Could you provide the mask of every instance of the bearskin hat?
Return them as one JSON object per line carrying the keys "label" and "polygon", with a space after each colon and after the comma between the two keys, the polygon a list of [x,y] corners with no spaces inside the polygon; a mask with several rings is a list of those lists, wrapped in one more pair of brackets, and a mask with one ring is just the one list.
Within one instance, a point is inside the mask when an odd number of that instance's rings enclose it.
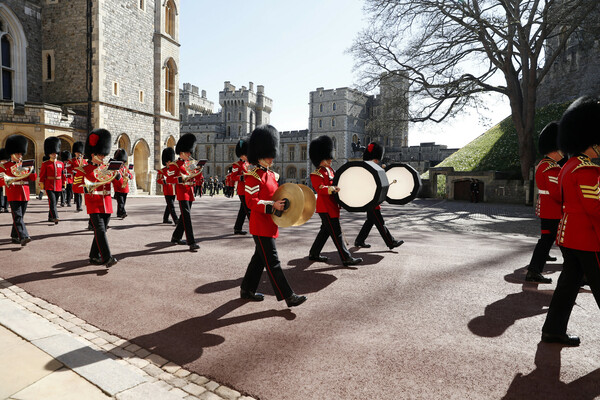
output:
{"label": "bearskin hat", "polygon": [[84,143],[80,141],[78,141],[73,144],[73,148],[72,149],[73,153],[79,153],[83,154],[84,152]]}
{"label": "bearskin hat", "polygon": [[322,160],[333,159],[333,141],[328,135],[323,135],[314,139],[310,142],[309,151],[309,157],[314,166],[318,168]]}
{"label": "bearskin hat", "polygon": [[126,163],[128,158],[128,155],[126,150],[122,148],[120,148],[116,150],[113,157],[114,160],[124,162],[122,163]]}
{"label": "bearskin hat", "polygon": [[9,156],[16,153],[20,153],[24,154],[27,153],[28,143],[27,138],[21,135],[12,135],[7,138],[5,146],[6,151]]}
{"label": "bearskin hat", "polygon": [[72,153],[67,150],[65,150],[60,153],[60,160],[64,162],[65,162],[71,159],[72,158],[71,154]]}
{"label": "bearskin hat", "polygon": [[248,151],[247,153],[248,161],[252,164],[258,165],[258,160],[265,158],[276,158],[278,153],[279,143],[279,133],[276,128],[271,125],[261,125],[254,129],[248,142]]}
{"label": "bearskin hat", "polygon": [[107,155],[110,153],[111,147],[111,135],[109,131],[101,128],[97,128],[90,132],[86,140],[85,147],[85,157],[89,159],[92,154]]}
{"label": "bearskin hat", "polygon": [[600,99],[593,97],[584,96],[579,98],[573,102],[563,114],[559,123],[558,136],[558,140],[559,148],[564,152],[571,155],[583,152],[592,145],[596,144],[600,144]]}
{"label": "bearskin hat", "polygon": [[186,133],[180,137],[176,145],[175,152],[177,154],[179,154],[183,152],[188,152],[192,153],[193,151],[196,140],[196,136],[194,134],[190,133]]}
{"label": "bearskin hat", "polygon": [[237,144],[235,150],[236,155],[238,158],[244,155],[247,155],[248,149],[248,141],[244,139],[240,139]]}
{"label": "bearskin hat", "polygon": [[10,156],[5,149],[6,148],[0,148],[0,161],[5,160],[7,160],[11,157]]}
{"label": "bearskin hat", "polygon": [[50,154],[55,153],[59,154],[61,145],[60,140],[58,137],[49,137],[45,139],[44,144],[44,154],[49,156]]}
{"label": "bearskin hat", "polygon": [[542,130],[539,135],[538,144],[538,149],[540,154],[545,155],[554,151],[558,151],[558,124],[556,121],[552,121],[545,126]]}
{"label": "bearskin hat", "polygon": [[363,153],[363,160],[366,161],[370,161],[375,159],[381,161],[383,157],[384,152],[384,148],[378,143],[374,142],[370,142],[366,147]]}
{"label": "bearskin hat", "polygon": [[163,166],[166,166],[168,162],[174,162],[176,157],[175,152],[175,151],[172,147],[168,147],[164,149],[163,149],[161,157]]}

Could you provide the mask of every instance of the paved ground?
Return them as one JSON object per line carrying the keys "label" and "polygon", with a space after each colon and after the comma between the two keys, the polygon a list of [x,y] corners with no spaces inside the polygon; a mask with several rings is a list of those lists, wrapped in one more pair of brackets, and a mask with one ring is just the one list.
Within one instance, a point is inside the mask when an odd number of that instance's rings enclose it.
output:
{"label": "paved ground", "polygon": [[[9,215],[0,215],[0,277],[114,337],[144,349],[196,375],[235,389],[240,394],[262,399],[337,399],[458,398],[463,399],[534,398],[555,399],[600,397],[600,372],[594,350],[600,336],[595,323],[599,311],[590,293],[581,293],[571,318],[571,330],[583,338],[579,349],[539,343],[540,330],[554,285],[533,285],[522,282],[539,227],[531,207],[420,200],[405,206],[384,205],[383,214],[393,234],[407,243],[389,252],[374,229],[369,239],[374,247],[356,251],[366,262],[354,268],[343,268],[330,242],[323,253],[331,258],[328,263],[312,263],[305,258],[319,225],[316,217],[301,227],[282,229],[278,244],[279,254],[292,288],[310,299],[294,310],[276,301],[266,278],[260,288],[268,295],[263,303],[248,303],[238,299],[240,281],[254,247],[251,238],[230,235],[238,201],[219,197],[201,199],[192,209],[195,231],[202,251],[189,254],[184,246],[173,246],[168,242],[173,228],[160,224],[163,205],[161,198],[129,198],[127,220],[113,220],[109,234],[112,251],[121,262],[107,272],[86,262],[92,235],[85,230],[86,216],[62,209],[59,226],[47,224],[45,202],[32,200],[26,218],[33,241],[23,249],[8,242]],[[364,215],[343,213],[342,227],[351,243],[360,228]],[[547,265],[547,273],[556,281],[561,263]]]}

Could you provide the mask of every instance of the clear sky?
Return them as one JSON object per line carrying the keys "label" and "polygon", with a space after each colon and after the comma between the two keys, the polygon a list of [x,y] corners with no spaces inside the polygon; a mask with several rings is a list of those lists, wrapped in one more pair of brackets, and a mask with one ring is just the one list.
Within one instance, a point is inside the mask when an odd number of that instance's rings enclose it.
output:
{"label": "clear sky", "polygon": [[[223,1],[181,0],[179,13],[180,69],[179,81],[181,87],[188,82],[207,92],[207,98],[215,103],[214,111],[218,112],[218,93],[223,89],[225,80],[237,87],[249,86],[249,82],[265,86],[265,95],[273,100],[271,124],[281,131],[308,129],[308,93],[320,87],[327,89],[356,86],[356,75],[353,71],[354,61],[351,55],[346,53],[356,35],[367,22],[362,10],[363,0],[305,0],[301,1],[281,0],[227,0]],[[508,115],[507,101],[492,102],[487,125],[482,125],[478,114],[467,115],[449,124],[411,124],[409,132],[409,146],[432,141],[452,147],[463,146]]]}

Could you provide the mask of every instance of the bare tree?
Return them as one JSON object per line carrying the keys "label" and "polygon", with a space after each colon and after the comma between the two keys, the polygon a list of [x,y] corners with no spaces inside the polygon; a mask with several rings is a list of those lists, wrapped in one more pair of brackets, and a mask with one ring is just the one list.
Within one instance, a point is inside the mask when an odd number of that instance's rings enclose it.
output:
{"label": "bare tree", "polygon": [[[481,102],[483,93],[495,92],[507,96],[510,103],[512,119],[517,130],[522,178],[526,180],[535,161],[535,148],[533,140],[536,97],[537,88],[573,33],[582,27],[585,20],[598,6],[597,0],[366,0],[365,9],[371,19],[369,26],[357,36],[350,51],[354,56],[363,88],[368,89],[376,86],[382,73],[401,70],[409,77],[411,108],[408,118],[412,122],[432,121],[439,122]],[[545,52],[545,42],[554,36],[558,46],[550,52]]]}

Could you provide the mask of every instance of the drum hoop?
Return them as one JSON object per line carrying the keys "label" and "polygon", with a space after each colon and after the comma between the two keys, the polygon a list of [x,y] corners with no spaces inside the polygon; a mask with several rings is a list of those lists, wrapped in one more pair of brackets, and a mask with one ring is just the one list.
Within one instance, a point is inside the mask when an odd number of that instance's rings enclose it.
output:
{"label": "drum hoop", "polygon": [[422,184],[419,173],[410,165],[405,163],[393,163],[386,166],[385,171],[398,167],[404,167],[409,171],[413,178],[414,187],[409,196],[402,199],[391,199],[386,194],[386,201],[391,204],[402,205],[406,204],[410,202],[416,198],[421,187]]}
{"label": "drum hoop", "polygon": [[[373,208],[381,203],[375,201],[382,196],[382,191],[385,191],[383,197],[387,198],[387,191],[389,186],[389,182],[387,185],[378,185],[376,189],[372,200],[366,204],[360,207],[349,206],[340,199],[338,193],[333,193],[334,200],[347,211],[352,212],[362,212],[369,208]],[[340,167],[336,172],[332,184],[337,187],[340,178],[344,171],[352,167],[360,167],[365,169],[375,178],[379,178],[375,168],[371,164],[379,167],[378,165],[370,161],[349,161]]]}

